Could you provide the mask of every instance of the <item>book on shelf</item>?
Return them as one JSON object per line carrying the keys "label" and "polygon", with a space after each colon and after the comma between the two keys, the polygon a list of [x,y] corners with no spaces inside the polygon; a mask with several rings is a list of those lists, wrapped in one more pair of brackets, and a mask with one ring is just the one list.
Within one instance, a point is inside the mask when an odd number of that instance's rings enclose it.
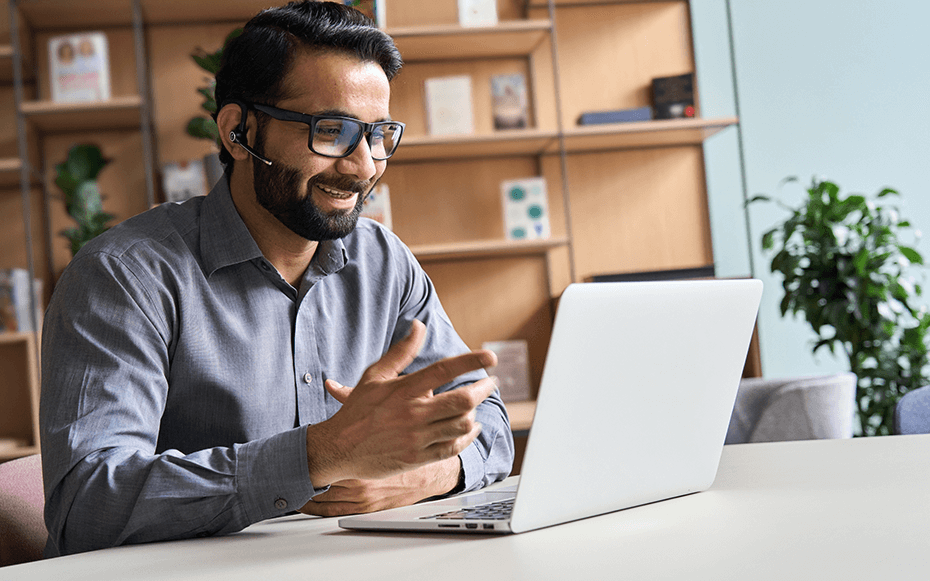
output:
{"label": "book on shelf", "polygon": [[534,177],[511,180],[506,180],[501,183],[501,190],[503,205],[505,236],[508,240],[536,240],[549,238],[551,234],[548,207],[546,179],[542,177]]}
{"label": "book on shelf", "polygon": [[162,165],[162,184],[166,202],[180,202],[196,196],[207,195],[208,189],[203,159],[196,159],[185,162],[168,162]]}
{"label": "book on shelf", "polygon": [[108,45],[106,35],[100,32],[89,32],[85,33],[55,36],[49,39],[50,82],[52,100],[56,102],[80,102],[109,100],[111,96]]}
{"label": "book on shelf", "polygon": [[497,6],[495,0],[458,0],[458,4],[459,24],[464,27],[487,26],[495,26],[498,22]]}
{"label": "book on shelf", "polygon": [[517,72],[516,74],[499,75],[491,77],[492,106],[494,127],[498,130],[524,128],[529,125],[526,76]]}
{"label": "book on shelf", "polygon": [[[41,327],[42,317],[41,297],[43,284],[41,279],[34,279],[30,285],[29,271],[21,268],[0,269],[0,331],[11,332],[32,332]],[[29,309],[34,307],[35,320],[35,325]],[[33,293],[30,301],[30,292]]]}
{"label": "book on shelf", "polygon": [[653,116],[652,108],[648,106],[638,108],[606,111],[588,112],[582,113],[578,120],[578,125],[604,124],[646,121],[651,120]]}
{"label": "book on shelf", "polygon": [[429,78],[424,81],[425,103],[428,130],[429,134],[434,136],[447,135],[470,134],[474,132],[474,123],[472,101],[472,81],[469,75],[451,76]]}
{"label": "book on shelf", "polygon": [[389,229],[392,229],[392,221],[389,188],[385,183],[380,183],[370,192],[364,201],[361,216],[369,218],[379,222]]}
{"label": "book on shelf", "polygon": [[696,114],[694,103],[694,77],[693,72],[681,75],[655,78],[652,81],[652,95],[655,117],[660,119],[693,118]]}
{"label": "book on shelf", "polygon": [[528,346],[526,340],[508,340],[508,341],[483,342],[482,348],[492,351],[497,355],[498,361],[497,365],[487,369],[488,375],[498,377],[500,395],[504,402],[526,401],[531,399],[529,372]]}
{"label": "book on shelf", "polygon": [[386,27],[385,6],[385,0],[343,0],[343,4],[355,8],[364,14],[373,21],[379,28],[383,29]]}

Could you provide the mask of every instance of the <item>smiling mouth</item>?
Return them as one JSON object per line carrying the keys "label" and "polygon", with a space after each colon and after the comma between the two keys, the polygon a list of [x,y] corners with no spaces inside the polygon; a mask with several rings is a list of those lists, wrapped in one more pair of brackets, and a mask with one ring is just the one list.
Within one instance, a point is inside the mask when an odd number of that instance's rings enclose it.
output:
{"label": "smiling mouth", "polygon": [[356,195],[356,192],[340,190],[328,187],[321,184],[316,184],[317,188],[326,194],[334,198],[342,200],[350,199]]}

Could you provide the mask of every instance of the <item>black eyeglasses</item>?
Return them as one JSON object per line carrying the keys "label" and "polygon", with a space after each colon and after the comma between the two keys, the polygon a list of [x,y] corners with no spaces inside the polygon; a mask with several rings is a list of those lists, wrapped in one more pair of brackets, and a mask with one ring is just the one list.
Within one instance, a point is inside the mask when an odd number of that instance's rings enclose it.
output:
{"label": "black eyeglasses", "polygon": [[303,123],[309,127],[308,148],[313,152],[319,155],[332,158],[343,158],[351,155],[365,135],[373,160],[385,160],[391,157],[399,144],[405,126],[402,122],[390,121],[366,123],[354,118],[330,115],[309,115],[260,104],[251,104],[250,107],[279,120]]}

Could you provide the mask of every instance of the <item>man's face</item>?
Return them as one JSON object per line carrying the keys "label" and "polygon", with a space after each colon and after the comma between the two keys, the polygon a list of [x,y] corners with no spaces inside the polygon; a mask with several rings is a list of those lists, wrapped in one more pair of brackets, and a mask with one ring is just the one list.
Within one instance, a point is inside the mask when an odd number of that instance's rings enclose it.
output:
{"label": "man's face", "polygon": [[[272,163],[271,167],[253,157],[254,187],[259,204],[295,233],[308,240],[329,240],[346,236],[354,229],[365,198],[384,172],[387,161],[373,161],[367,143],[364,138],[354,152],[345,158],[334,159],[315,154],[308,149],[308,126],[301,123],[277,120],[266,117],[256,133],[255,149]],[[336,53],[301,53],[296,56],[294,65],[285,82],[285,99],[273,104],[279,108],[310,114],[329,114],[356,118],[366,122],[389,120],[389,86],[386,76],[379,65]]]}

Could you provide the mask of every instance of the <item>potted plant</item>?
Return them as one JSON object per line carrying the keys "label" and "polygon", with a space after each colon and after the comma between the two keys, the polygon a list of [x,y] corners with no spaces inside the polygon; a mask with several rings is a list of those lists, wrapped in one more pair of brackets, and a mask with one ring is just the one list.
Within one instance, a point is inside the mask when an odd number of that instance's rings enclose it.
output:
{"label": "potted plant", "polygon": [[109,161],[104,159],[99,147],[91,144],[80,144],[70,147],[66,161],[55,166],[57,174],[55,183],[63,192],[66,211],[77,222],[77,227],[67,228],[60,233],[70,241],[72,255],[76,254],[87,242],[108,229],[107,223],[115,217],[102,210],[102,201],[97,180],[98,174]]}
{"label": "potted plant", "polygon": [[[186,131],[191,137],[207,139],[219,146],[219,135],[217,126],[211,115],[217,112],[217,104],[215,98],[215,76],[221,65],[223,50],[228,43],[242,33],[242,28],[235,28],[225,39],[222,47],[211,53],[206,52],[203,48],[199,48],[190,56],[199,67],[210,75],[205,86],[198,87],[197,92],[204,98],[200,107],[210,115],[203,115],[191,118],[186,127]],[[222,174],[223,170],[217,154],[214,152],[204,157],[204,164],[209,185],[214,184]]]}
{"label": "potted plant", "polygon": [[[816,334],[813,351],[826,347],[833,353],[840,351],[848,360],[850,370],[858,377],[856,396],[859,435],[883,435],[892,433],[894,406],[905,392],[929,383],[927,332],[930,327],[930,314],[917,301],[923,290],[911,275],[914,265],[923,265],[922,256],[913,247],[902,242],[901,235],[912,226],[892,203],[899,193],[891,188],[882,189],[872,200],[857,194],[841,197],[839,185],[815,177],[807,191],[808,197],[796,208],[780,203],[790,214],[788,218],[763,234],[762,249],[773,253],[770,270],[784,276],[781,314],[802,315]],[[763,200],[771,201],[768,196],[756,196],[747,203]]]}

